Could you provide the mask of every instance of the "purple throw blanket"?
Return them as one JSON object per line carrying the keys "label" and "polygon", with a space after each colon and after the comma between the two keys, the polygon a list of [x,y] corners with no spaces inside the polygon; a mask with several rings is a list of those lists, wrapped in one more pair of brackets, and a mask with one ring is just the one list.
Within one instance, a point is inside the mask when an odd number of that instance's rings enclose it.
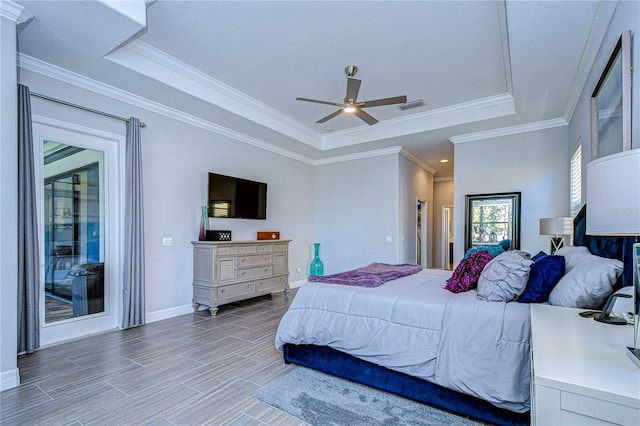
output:
{"label": "purple throw blanket", "polygon": [[366,287],[378,287],[386,282],[417,273],[423,269],[420,265],[412,264],[400,264],[396,265],[381,263],[371,263],[373,264],[353,270],[326,276],[310,275],[308,279],[309,282],[318,282]]}

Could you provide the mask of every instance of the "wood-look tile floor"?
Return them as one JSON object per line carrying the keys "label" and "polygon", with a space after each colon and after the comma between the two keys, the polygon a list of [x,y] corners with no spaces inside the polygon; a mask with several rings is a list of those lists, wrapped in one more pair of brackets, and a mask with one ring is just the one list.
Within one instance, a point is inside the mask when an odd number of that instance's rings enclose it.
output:
{"label": "wood-look tile floor", "polygon": [[295,295],[295,289],[287,300],[279,293],[221,307],[216,317],[210,316],[208,311],[176,317],[127,330],[117,330],[42,349],[18,358],[21,386],[1,392],[0,425],[118,425],[299,425],[304,423],[252,398],[253,392],[295,368],[284,363],[281,355],[274,347],[274,337],[280,320]]}

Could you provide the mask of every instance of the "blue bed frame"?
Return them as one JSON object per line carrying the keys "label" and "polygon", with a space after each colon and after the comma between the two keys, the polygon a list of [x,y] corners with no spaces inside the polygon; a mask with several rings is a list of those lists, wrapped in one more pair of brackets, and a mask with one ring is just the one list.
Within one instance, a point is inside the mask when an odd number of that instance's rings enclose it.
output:
{"label": "blue bed frame", "polygon": [[[530,425],[530,412],[518,413],[499,408],[484,400],[445,388],[435,384],[361,360],[350,355],[325,346],[284,344],[284,359],[286,363],[294,363],[383,390],[461,415],[498,425]],[[631,260],[633,237],[595,237],[586,235],[586,206],[583,207],[574,220],[574,244],[588,247],[592,253],[604,257],[624,260],[625,268],[617,286],[632,284],[632,264]]]}

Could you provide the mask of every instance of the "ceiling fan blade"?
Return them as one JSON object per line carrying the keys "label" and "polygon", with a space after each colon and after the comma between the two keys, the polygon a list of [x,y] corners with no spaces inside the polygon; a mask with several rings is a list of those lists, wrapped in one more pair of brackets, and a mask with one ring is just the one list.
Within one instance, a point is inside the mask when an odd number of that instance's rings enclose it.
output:
{"label": "ceiling fan blade", "polygon": [[343,104],[342,103],[338,103],[326,101],[319,100],[306,98],[298,97],[297,96],[296,100],[301,101],[316,103],[331,105],[336,106],[343,106]]}
{"label": "ceiling fan blade", "polygon": [[357,104],[360,108],[380,106],[387,105],[405,103],[407,102],[407,97],[403,95],[404,96],[399,96],[387,98],[372,100],[362,102]]}
{"label": "ceiling fan blade", "polygon": [[354,114],[367,123],[367,124],[372,125],[376,124],[379,121],[358,107],[354,113]]}
{"label": "ceiling fan blade", "polygon": [[361,83],[361,80],[349,77],[347,86],[345,102],[346,104],[350,101],[354,103],[356,102],[360,87]]}
{"label": "ceiling fan blade", "polygon": [[332,113],[327,116],[320,119],[321,120],[316,121],[316,123],[323,123],[337,116],[344,111],[341,109],[338,110]]}

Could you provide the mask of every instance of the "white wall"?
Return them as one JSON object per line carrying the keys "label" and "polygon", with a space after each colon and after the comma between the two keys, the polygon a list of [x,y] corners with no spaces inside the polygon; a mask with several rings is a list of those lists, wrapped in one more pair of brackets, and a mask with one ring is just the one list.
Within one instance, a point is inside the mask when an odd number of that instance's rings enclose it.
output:
{"label": "white wall", "polygon": [[[434,182],[434,216],[433,239],[433,264],[435,268],[441,268],[444,256],[443,249],[443,238],[442,234],[443,230],[442,206],[453,206],[454,194],[454,182],[452,178],[451,180],[437,181]],[[454,239],[459,237],[454,235]]]}
{"label": "white wall", "polygon": [[582,146],[583,175],[582,180],[582,197],[583,205],[586,201],[586,166],[591,160],[591,117],[590,98],[613,50],[622,33],[627,30],[632,30],[632,65],[636,71],[632,73],[632,148],[640,148],[640,72],[638,72],[640,60],[640,39],[637,34],[640,29],[640,1],[620,1],[612,19],[606,36],[603,41],[593,66],[590,72],[569,125],[569,139],[572,153],[579,142]]}
{"label": "white wall", "polygon": [[[281,239],[291,239],[289,265],[291,282],[304,280],[308,257],[307,248],[313,241],[313,192],[309,190],[313,184],[313,166],[215,134],[204,129],[105,97],[29,71],[21,71],[21,83],[30,85],[31,90],[120,116],[136,116],[148,125],[142,129],[146,265],[146,306],[147,320],[154,320],[187,312],[191,309],[192,255],[191,241],[197,240],[200,217],[200,206],[206,204],[208,177],[208,171],[266,182],[268,186],[267,220],[210,219],[210,229],[232,230],[234,240],[256,239],[256,231],[281,231]],[[124,134],[125,127],[123,122],[39,99],[32,98],[33,113],[114,133]],[[162,246],[162,237],[172,237],[173,247]],[[303,271],[299,274],[295,273],[298,266]]]}
{"label": "white wall", "polygon": [[[397,153],[380,156],[316,166],[315,175],[315,185],[313,191],[315,207],[315,229],[316,241],[321,244],[320,257],[324,264],[324,274],[330,274],[359,267],[374,262],[396,263],[398,259],[397,239],[398,239],[399,162]],[[312,248],[308,246],[309,262],[311,261]],[[392,243],[385,242],[386,235],[392,237]]]}
{"label": "white wall", "polygon": [[17,250],[18,243],[17,232],[17,109],[16,30],[16,23],[2,15],[0,19],[0,94],[0,191],[2,195],[0,199],[0,340],[0,390],[8,389],[19,384],[17,361]]}
{"label": "white wall", "polygon": [[541,250],[549,252],[549,237],[539,235],[539,218],[566,216],[569,212],[569,167],[568,126],[490,139],[461,143],[454,145],[455,163],[454,200],[454,264],[458,264],[464,253],[464,245],[465,195],[508,192],[521,192],[521,221],[520,248],[534,254]]}
{"label": "white wall", "polygon": [[399,216],[400,220],[398,241],[399,253],[398,263],[419,263],[416,250],[417,244],[416,225],[417,219],[416,214],[417,200],[426,202],[427,221],[424,225],[427,229],[427,266],[432,267],[433,251],[432,239],[433,231],[433,175],[401,154],[399,160]]}

